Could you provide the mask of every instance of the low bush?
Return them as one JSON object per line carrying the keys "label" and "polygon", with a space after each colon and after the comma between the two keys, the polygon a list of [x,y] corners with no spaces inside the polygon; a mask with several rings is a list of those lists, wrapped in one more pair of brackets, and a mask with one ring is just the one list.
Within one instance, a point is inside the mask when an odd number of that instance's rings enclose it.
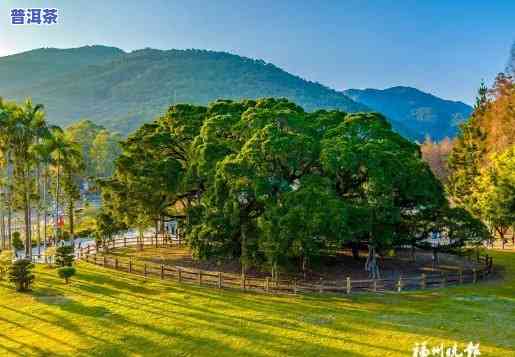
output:
{"label": "low bush", "polygon": [[21,241],[21,236],[19,232],[14,232],[12,235],[12,239],[11,243],[13,248],[17,250],[23,250],[24,248],[24,244],[22,240]]}
{"label": "low bush", "polygon": [[67,284],[69,283],[69,279],[76,274],[76,270],[74,267],[68,266],[64,266],[66,267],[62,267],[57,270],[59,277],[65,279],[65,283]]}
{"label": "low bush", "polygon": [[11,264],[9,268],[9,281],[15,284],[17,291],[21,292],[30,290],[30,286],[33,282],[35,278],[34,274],[31,272],[34,266],[30,260],[26,259],[20,259]]}
{"label": "low bush", "polygon": [[60,267],[71,266],[72,266],[74,258],[73,251],[73,247],[71,246],[61,246],[56,249],[55,260],[55,264]]}

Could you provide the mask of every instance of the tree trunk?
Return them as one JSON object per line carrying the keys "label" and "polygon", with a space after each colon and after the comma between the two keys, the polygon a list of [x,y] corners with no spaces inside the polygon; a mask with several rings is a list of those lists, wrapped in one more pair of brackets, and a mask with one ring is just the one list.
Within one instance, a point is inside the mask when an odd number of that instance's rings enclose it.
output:
{"label": "tree trunk", "polygon": [[57,168],[56,192],[56,206],[55,223],[54,242],[54,246],[56,245],[58,236],[57,237],[59,226],[59,206],[60,186],[60,153],[58,153]]}
{"label": "tree trunk", "polygon": [[25,178],[25,189],[24,208],[24,212],[25,234],[25,256],[27,259],[31,259],[32,255],[31,224],[31,220],[30,218],[31,212],[29,191],[30,187],[28,183],[29,176],[28,178],[28,174]]}
{"label": "tree trunk", "polygon": [[138,228],[139,245],[139,249],[142,250],[143,250],[144,240],[143,230],[140,228]]}
{"label": "tree trunk", "polygon": [[302,257],[302,267],[303,277],[305,281],[307,277],[307,269],[308,261],[306,256],[304,254]]}
{"label": "tree trunk", "polygon": [[[9,198],[8,216],[8,220],[7,224],[8,244],[9,248],[12,249],[12,207],[11,198]],[[9,193],[9,196],[11,196],[11,193]]]}
{"label": "tree trunk", "polygon": [[433,263],[433,269],[439,265],[440,263],[440,258],[438,256],[438,250],[437,248],[433,248],[433,257],[432,255]]}
{"label": "tree trunk", "polygon": [[504,251],[505,247],[505,242],[506,244],[505,235],[505,230],[501,227],[496,229],[499,234],[501,239],[502,244],[502,248]]}
{"label": "tree trunk", "polygon": [[244,223],[241,227],[241,270],[242,276],[244,276],[246,272],[247,255],[246,238],[246,226]]}
{"label": "tree trunk", "polygon": [[43,245],[46,252],[47,242],[47,197],[46,199],[47,190],[46,185],[47,187],[47,174],[46,167],[43,182],[43,221],[44,219],[43,228],[44,229],[43,236]]}
{"label": "tree trunk", "polygon": [[376,252],[375,247],[374,247],[369,244],[368,247],[368,254],[367,259],[365,265],[365,270],[369,273],[369,277],[372,279],[380,279],[380,273],[379,266],[377,262]]}
{"label": "tree trunk", "polygon": [[155,221],[155,232],[154,236],[155,240],[155,246],[157,249],[158,245],[158,239],[159,225],[159,221],[157,218]]}
{"label": "tree trunk", "polygon": [[1,240],[2,250],[6,249],[6,230],[5,223],[6,225],[5,219],[5,215],[3,207],[3,201],[2,203],[1,220],[0,225],[1,223],[1,233],[0,231],[1,236]]}
{"label": "tree trunk", "polygon": [[74,238],[74,199],[72,198],[70,198],[68,205],[69,213],[68,211],[69,217],[70,235],[73,240]]}
{"label": "tree trunk", "polygon": [[40,167],[38,163],[37,168],[36,179],[37,185],[38,199],[39,199],[37,207],[36,217],[37,221],[36,228],[37,226],[37,232],[38,252],[38,256],[42,255],[41,254],[41,227],[40,223],[41,217],[41,178]]}
{"label": "tree trunk", "polygon": [[352,243],[351,248],[353,258],[357,260],[359,259],[359,243]]}
{"label": "tree trunk", "polygon": [[12,222],[13,202],[13,196],[12,192],[13,184],[13,168],[11,160],[11,153],[9,150],[8,154],[7,175],[7,176],[9,188],[8,189],[8,238],[9,248],[12,249]]}

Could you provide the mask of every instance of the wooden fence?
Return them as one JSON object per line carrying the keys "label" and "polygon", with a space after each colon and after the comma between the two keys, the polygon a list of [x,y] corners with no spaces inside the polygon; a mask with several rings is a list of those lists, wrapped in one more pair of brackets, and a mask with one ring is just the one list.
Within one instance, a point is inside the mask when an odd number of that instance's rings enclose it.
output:
{"label": "wooden fence", "polygon": [[[357,292],[376,292],[413,290],[443,287],[468,283],[475,283],[486,278],[492,272],[493,260],[489,255],[478,257],[481,268],[477,269],[422,274],[417,276],[400,276],[395,279],[370,279],[354,280],[349,277],[342,281],[333,281],[321,279],[317,282],[312,282],[297,280],[275,280],[235,274],[145,262],[131,258],[112,256],[93,246],[89,246],[79,249],[78,257],[90,263],[146,277],[153,277],[165,280],[174,280],[181,283],[189,283],[220,288],[234,288],[249,291],[289,294],[306,293],[340,293],[349,294]],[[109,249],[142,245],[136,238],[118,238],[109,242]],[[143,245],[160,246],[178,245],[178,241],[156,239],[151,236],[144,239]]]}

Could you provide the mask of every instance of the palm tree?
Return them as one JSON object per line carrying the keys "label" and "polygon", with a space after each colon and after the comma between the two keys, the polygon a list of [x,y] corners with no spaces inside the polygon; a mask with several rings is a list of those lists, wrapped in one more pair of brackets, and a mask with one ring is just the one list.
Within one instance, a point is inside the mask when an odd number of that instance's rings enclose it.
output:
{"label": "palm tree", "polygon": [[[82,156],[82,152],[78,144],[68,139],[62,129],[55,127],[51,131],[51,135],[46,142],[47,147],[47,151],[51,153],[52,161],[51,160],[56,172],[56,182],[55,197],[56,207],[55,211],[57,224],[59,215],[60,201],[62,188],[63,174],[66,176],[64,178],[66,193],[72,191],[69,189],[73,184],[73,178],[83,167]],[[69,212],[71,233],[73,234],[73,215],[74,211],[73,207],[74,199],[72,196],[69,200]]]}
{"label": "palm tree", "polygon": [[[2,210],[2,231],[4,235],[3,238],[7,238],[9,248],[11,246],[12,226],[13,198],[12,189],[13,185],[12,180],[12,149],[10,139],[14,124],[15,123],[13,113],[16,109],[16,104],[4,102],[0,97],[0,169],[5,170],[4,174],[4,180],[0,184],[2,195],[2,207],[6,205],[7,211],[7,228],[5,225],[4,213]],[[4,242],[2,247],[5,248]]]}
{"label": "palm tree", "polygon": [[25,254],[26,258],[30,259],[32,255],[31,222],[31,203],[34,190],[34,178],[33,171],[37,158],[34,148],[41,140],[49,135],[48,128],[44,119],[43,106],[38,104],[34,106],[29,99],[23,105],[18,107],[11,114],[12,124],[9,128],[8,143],[12,151],[15,186],[15,192],[22,208],[24,213],[25,245]]}

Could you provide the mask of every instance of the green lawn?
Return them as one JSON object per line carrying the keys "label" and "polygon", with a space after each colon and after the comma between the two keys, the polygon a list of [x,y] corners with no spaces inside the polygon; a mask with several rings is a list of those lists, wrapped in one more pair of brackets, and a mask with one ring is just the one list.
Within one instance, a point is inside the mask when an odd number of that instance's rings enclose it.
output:
{"label": "green lawn", "polygon": [[414,343],[426,341],[432,346],[442,343],[449,346],[457,342],[461,348],[470,341],[481,343],[481,356],[515,356],[515,253],[496,252],[493,260],[504,269],[505,281],[484,282],[477,285],[399,294],[339,296],[269,296],[185,285],[151,279],[147,280],[82,263],[78,265],[78,275],[68,287],[57,278],[55,270],[44,267],[37,268],[37,281],[31,294],[16,294],[5,282],[0,284],[0,355],[96,356],[141,355],[190,356],[331,356],[410,356]]}

